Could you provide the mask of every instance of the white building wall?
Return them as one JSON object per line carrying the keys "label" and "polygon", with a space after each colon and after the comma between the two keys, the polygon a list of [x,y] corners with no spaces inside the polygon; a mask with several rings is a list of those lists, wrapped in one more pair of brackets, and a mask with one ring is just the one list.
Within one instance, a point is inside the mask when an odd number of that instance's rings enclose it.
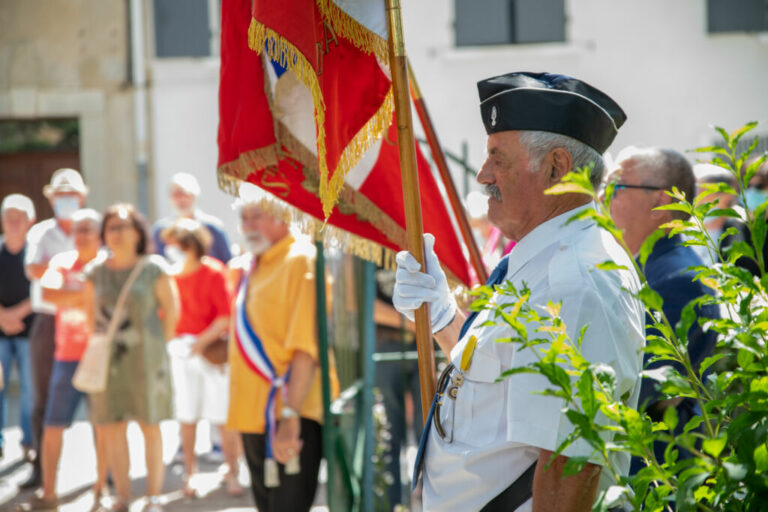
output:
{"label": "white building wall", "polygon": [[406,46],[442,144],[458,154],[463,140],[468,141],[470,164],[477,168],[483,163],[485,134],[479,115],[476,81],[512,71],[543,71],[566,74],[585,80],[613,97],[627,113],[628,119],[609,151],[614,155],[626,145],[663,145],[682,151],[713,142],[716,133],[709,126],[715,124],[732,130],[753,119],[764,122],[755,133],[768,134],[768,34],[708,34],[706,26],[706,2],[702,0],[669,1],[665,0],[567,0],[566,43],[464,48],[455,48],[453,41],[453,0],[432,0],[428,2],[406,2],[404,6]]}
{"label": "white building wall", "polygon": [[[469,163],[477,169],[483,162],[486,136],[479,115],[476,81],[512,71],[546,71],[571,75],[583,79],[617,99],[629,117],[609,151],[614,155],[626,145],[663,145],[682,151],[713,142],[715,134],[710,125],[717,124],[731,130],[751,120],[766,122],[756,132],[768,136],[768,34],[707,34],[705,0],[567,0],[567,43],[464,48],[455,48],[453,29],[453,0],[406,1],[403,6],[407,50],[443,146],[459,155],[463,140],[469,144]],[[219,190],[215,178],[217,156],[216,135],[217,125],[218,61],[214,59],[155,59],[152,64],[151,106],[154,204],[157,217],[171,214],[166,187],[173,172],[186,171],[199,177],[203,191],[199,207],[223,219],[232,237],[236,240],[236,218],[230,208],[231,198]],[[456,181],[461,187],[462,179],[456,171]]]}
{"label": "white building wall", "polygon": [[237,240],[237,219],[231,208],[233,198],[219,189],[216,178],[216,170],[218,155],[217,139],[218,117],[218,87],[219,59],[155,59],[151,67],[152,84],[151,93],[151,126],[154,209],[157,218],[173,215],[173,210],[168,198],[168,185],[173,174],[177,172],[187,172],[196,176],[200,183],[202,192],[198,202],[199,208],[220,218],[224,222],[232,243]]}

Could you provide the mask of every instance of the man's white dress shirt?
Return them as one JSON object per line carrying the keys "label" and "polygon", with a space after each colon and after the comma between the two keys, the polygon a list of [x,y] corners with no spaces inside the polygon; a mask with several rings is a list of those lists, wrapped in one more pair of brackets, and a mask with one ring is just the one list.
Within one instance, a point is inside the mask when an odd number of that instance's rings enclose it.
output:
{"label": "man's white dress shirt", "polygon": [[[492,311],[484,310],[474,319],[472,325],[451,352],[450,359],[458,369],[464,348],[472,335],[477,336],[477,346],[468,372],[455,400],[444,398],[439,419],[449,435],[442,440],[432,424],[425,455],[423,504],[426,511],[477,511],[504,490],[538,459],[540,449],[555,450],[573,428],[563,411],[564,403],[561,399],[534,394],[551,387],[543,376],[522,373],[494,382],[504,370],[525,365],[537,359],[533,349],[518,350],[520,345],[495,341],[512,336],[512,329],[504,325],[480,326],[492,318]],[[561,316],[574,343],[582,326],[589,325],[583,340],[582,353],[589,362],[609,364],[615,371],[617,380],[616,398],[623,397],[628,405],[637,406],[644,339],[644,311],[641,303],[624,290],[639,291],[639,281],[628,256],[611,236],[588,220],[565,223],[580,209],[573,209],[540,225],[518,242],[510,254],[506,280],[511,280],[519,290],[525,282],[531,291],[530,306],[545,306],[549,301],[562,303]],[[570,446],[563,454],[567,456],[590,456],[593,450],[582,440]],[[631,270],[598,270],[594,266],[609,259]],[[630,457],[621,455],[620,466],[628,470]],[[530,500],[517,509],[522,512],[532,510]],[[511,302],[513,298],[496,295],[497,302]],[[602,477],[601,486],[609,485],[611,481]]]}
{"label": "man's white dress shirt", "polygon": [[[34,225],[27,234],[27,244],[25,256],[25,265],[34,264],[48,264],[54,255],[75,249],[73,237],[65,233],[60,227],[55,218],[51,218],[40,222]],[[30,301],[32,309],[37,313],[56,314],[56,306],[42,300],[42,288],[38,279],[30,279]]]}

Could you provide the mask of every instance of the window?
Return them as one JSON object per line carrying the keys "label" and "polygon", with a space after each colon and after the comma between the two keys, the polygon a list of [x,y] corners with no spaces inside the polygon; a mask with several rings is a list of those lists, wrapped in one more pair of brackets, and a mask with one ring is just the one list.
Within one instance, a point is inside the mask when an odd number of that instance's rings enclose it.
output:
{"label": "window", "polygon": [[709,33],[736,32],[755,32],[768,30],[768,1],[764,0],[708,0],[707,5],[708,29]]}
{"label": "window", "polygon": [[461,46],[565,42],[565,0],[455,0],[455,22],[456,46]]}
{"label": "window", "polygon": [[155,47],[156,57],[206,57],[217,54],[218,24],[218,0],[213,0],[153,0]]}

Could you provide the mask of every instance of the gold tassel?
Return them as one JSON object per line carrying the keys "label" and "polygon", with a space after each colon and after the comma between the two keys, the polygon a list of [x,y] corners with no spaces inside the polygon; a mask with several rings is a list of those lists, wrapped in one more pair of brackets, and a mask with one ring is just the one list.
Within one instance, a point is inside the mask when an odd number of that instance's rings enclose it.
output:
{"label": "gold tassel", "polygon": [[264,462],[264,485],[268,488],[274,488],[280,486],[280,481],[278,467],[276,460],[273,458],[267,458]]}
{"label": "gold tassel", "polygon": [[301,470],[300,465],[299,455],[289,460],[288,461],[285,466],[285,475],[295,475],[299,474]]}

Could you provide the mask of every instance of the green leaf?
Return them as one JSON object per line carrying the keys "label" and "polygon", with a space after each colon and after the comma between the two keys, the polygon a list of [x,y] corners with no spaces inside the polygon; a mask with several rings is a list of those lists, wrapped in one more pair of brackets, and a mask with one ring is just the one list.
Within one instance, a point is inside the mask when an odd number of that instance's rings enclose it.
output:
{"label": "green leaf", "polygon": [[661,311],[663,306],[663,300],[661,296],[648,285],[648,283],[644,283],[639,292],[638,295],[640,299],[648,308],[652,310]]}
{"label": "green leaf", "polygon": [[705,419],[701,416],[695,416],[688,421],[683,428],[683,434],[686,434],[691,431],[696,429],[700,426]]}
{"label": "green leaf", "polygon": [[754,360],[755,356],[752,352],[744,349],[740,349],[737,354],[737,362],[740,368],[744,369],[748,367]]}
{"label": "green leaf", "polygon": [[592,191],[585,187],[576,183],[559,183],[547,189],[543,192],[548,195],[558,195],[570,193],[578,193],[582,194],[591,195]]}
{"label": "green leaf", "polygon": [[607,260],[603,262],[596,265],[597,269],[606,271],[613,270],[628,270],[625,265],[620,265],[611,260]]}
{"label": "green leaf", "polygon": [[737,129],[732,133],[730,135],[730,144],[734,148],[737,146],[740,139],[744,135],[755,128],[759,123],[755,121],[752,121]]}
{"label": "green leaf", "polygon": [[672,406],[665,408],[663,419],[664,423],[670,432],[674,432],[675,429],[678,423],[678,416],[676,408]]}
{"label": "green leaf", "polygon": [[710,455],[714,458],[718,458],[721,453],[725,447],[727,439],[725,436],[716,438],[703,440],[702,445],[702,450],[706,453]]}
{"label": "green leaf", "polygon": [[598,409],[598,405],[596,399],[593,384],[593,376],[591,371],[588,369],[582,373],[578,383],[579,397],[582,408],[586,416],[593,419]]}
{"label": "green leaf", "polygon": [[718,353],[704,359],[701,363],[699,369],[699,375],[703,376],[706,370],[711,366],[721,359],[728,356],[730,354],[722,353]]}
{"label": "green leaf", "polygon": [[694,152],[707,153],[715,153],[722,154],[728,157],[728,152],[723,148],[719,146],[706,146],[693,149]]}
{"label": "green leaf", "polygon": [[584,467],[588,461],[588,457],[577,457],[568,457],[564,465],[563,470],[563,477],[572,476],[578,474]]}
{"label": "green leaf", "polygon": [[762,473],[766,472],[768,469],[768,447],[765,443],[761,444],[754,450],[753,455],[757,472]]}
{"label": "green leaf", "polygon": [[666,231],[659,229],[650,234],[642,244],[640,249],[638,258],[639,260],[640,266],[644,268],[648,257],[652,251],[653,247],[658,240],[666,236]]}
{"label": "green leaf", "polygon": [[768,206],[768,202],[764,202],[755,209],[754,214],[755,218],[754,223],[752,226],[752,239],[756,254],[762,254],[763,249],[766,239],[766,234],[768,231],[768,225],[765,212]]}
{"label": "green leaf", "polygon": [[723,128],[718,126],[713,127],[721,136],[726,144],[728,144],[730,140],[730,136],[727,131]]}

